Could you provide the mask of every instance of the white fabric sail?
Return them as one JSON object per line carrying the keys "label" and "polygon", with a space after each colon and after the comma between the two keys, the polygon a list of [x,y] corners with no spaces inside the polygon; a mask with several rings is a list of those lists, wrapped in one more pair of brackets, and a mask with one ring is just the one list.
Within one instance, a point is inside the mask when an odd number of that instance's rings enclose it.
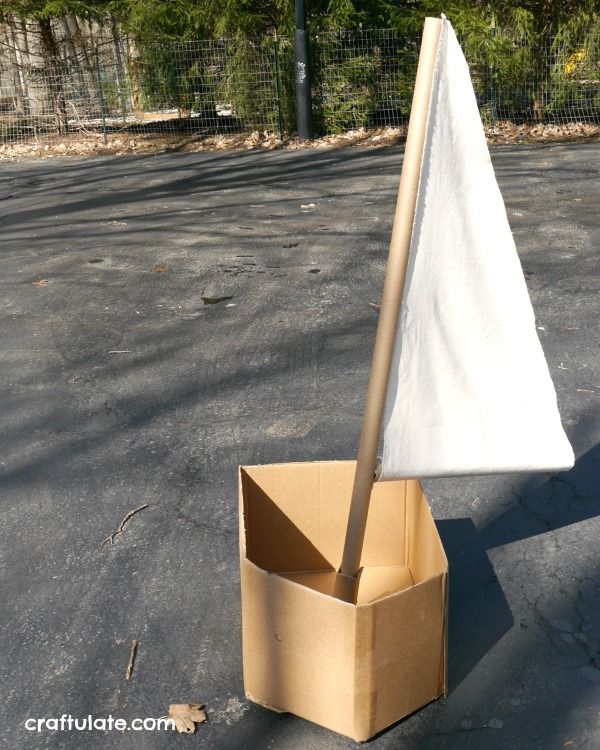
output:
{"label": "white fabric sail", "polygon": [[386,400],[384,420],[384,442],[381,479],[480,474],[520,471],[566,470],[573,465],[573,453],[560,421],[555,392],[535,327],[534,316],[503,202],[491,163],[466,62],[451,25],[444,18],[436,62],[408,267]]}

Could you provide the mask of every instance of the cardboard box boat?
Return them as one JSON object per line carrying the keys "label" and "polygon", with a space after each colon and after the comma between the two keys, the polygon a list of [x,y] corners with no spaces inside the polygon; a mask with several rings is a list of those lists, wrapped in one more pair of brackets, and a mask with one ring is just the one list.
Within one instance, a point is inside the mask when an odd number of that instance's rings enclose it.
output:
{"label": "cardboard box boat", "polygon": [[362,567],[356,605],[332,597],[335,571],[340,565],[356,462],[334,461],[241,467],[239,492],[244,682],[247,698],[273,710],[290,712],[362,742],[446,692],[448,563],[423,491],[415,479],[374,484],[361,563]]}
{"label": "cardboard box boat", "polygon": [[[360,441],[357,461],[243,467],[240,472],[240,525],[244,674],[247,697],[268,707],[291,712],[358,740],[366,740],[446,691],[447,562],[423,492],[416,479],[387,481],[394,478],[563,470],[573,466],[573,453],[560,422],[556,396],[535,327],[535,318],[487,148],[466,60],[448,20],[427,18],[425,22]],[[381,428],[384,436],[380,480],[373,485]],[[332,597],[338,567],[342,574]]]}

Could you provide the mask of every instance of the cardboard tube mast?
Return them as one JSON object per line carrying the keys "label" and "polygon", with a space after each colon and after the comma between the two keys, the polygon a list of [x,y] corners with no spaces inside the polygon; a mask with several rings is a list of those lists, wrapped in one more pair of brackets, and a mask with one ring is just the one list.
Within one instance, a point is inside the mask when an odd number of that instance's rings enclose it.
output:
{"label": "cardboard tube mast", "polygon": [[387,388],[396,334],[396,329],[406,276],[423,152],[434,68],[442,23],[440,19],[427,18],[425,22],[407,136],[407,140],[393,227],[367,395],[342,562],[336,585],[336,595],[347,601],[355,601],[356,575],[359,571],[370,500],[375,474],[378,447]]}

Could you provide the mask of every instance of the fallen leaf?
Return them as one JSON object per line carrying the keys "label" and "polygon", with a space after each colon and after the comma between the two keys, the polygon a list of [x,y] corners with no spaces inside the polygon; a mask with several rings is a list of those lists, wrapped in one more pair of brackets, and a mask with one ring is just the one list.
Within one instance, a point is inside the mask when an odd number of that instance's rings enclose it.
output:
{"label": "fallen leaf", "polygon": [[168,271],[168,268],[164,266],[157,265],[153,267],[152,267],[151,271],[154,273],[164,273]]}
{"label": "fallen leaf", "polygon": [[204,296],[202,298],[204,305],[212,305],[216,304],[233,299],[233,296],[212,297]]}
{"label": "fallen leaf", "polygon": [[48,279],[39,279],[33,282],[32,281],[32,285],[36,287],[40,287],[48,285],[49,281]]}
{"label": "fallen leaf", "polygon": [[196,728],[194,723],[202,723],[206,721],[207,717],[202,704],[171,704],[169,707],[169,712],[166,718],[172,719],[174,727],[179,733],[194,733]]}

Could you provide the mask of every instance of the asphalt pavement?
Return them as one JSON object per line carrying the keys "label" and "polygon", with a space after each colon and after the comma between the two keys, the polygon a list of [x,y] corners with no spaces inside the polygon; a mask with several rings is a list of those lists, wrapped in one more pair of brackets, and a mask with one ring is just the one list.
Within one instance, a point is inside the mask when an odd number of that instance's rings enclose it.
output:
{"label": "asphalt pavement", "polygon": [[[244,700],[241,671],[236,469],[239,464],[354,458],[356,449],[402,155],[398,148],[174,154],[2,163],[0,170],[0,581],[0,737],[5,748],[144,748],[198,747],[223,750],[343,750],[357,743],[290,715],[273,713]],[[598,342],[600,144],[500,147],[491,152],[536,313],[538,331],[558,394],[561,416],[578,458],[575,469],[565,474],[428,481],[425,485],[450,561],[449,695],[400,722],[367,745],[374,750],[579,750],[600,748],[600,360]],[[27,719],[112,716],[127,719],[163,716],[171,703],[205,703],[209,720],[191,737],[151,731],[29,731]],[[125,679],[133,640],[139,641],[130,679]]]}

